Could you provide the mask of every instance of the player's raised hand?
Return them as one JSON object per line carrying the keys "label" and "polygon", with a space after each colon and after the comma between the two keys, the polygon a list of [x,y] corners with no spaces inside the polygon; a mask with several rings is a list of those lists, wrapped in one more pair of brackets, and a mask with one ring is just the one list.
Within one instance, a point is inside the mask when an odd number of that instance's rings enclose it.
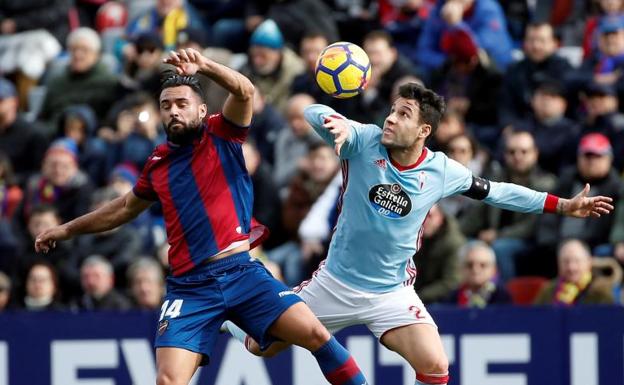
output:
{"label": "player's raised hand", "polygon": [[57,226],[44,231],[37,236],[35,240],[35,251],[47,253],[51,249],[56,246],[56,241],[65,240],[70,238],[70,235],[65,225],[60,225],[62,226]]}
{"label": "player's raised hand", "polygon": [[561,213],[570,216],[581,218],[590,217],[588,216],[598,217],[609,214],[614,208],[612,204],[612,198],[603,196],[589,197],[587,196],[590,190],[590,185],[586,184],[583,190],[571,199],[560,199],[558,210]]}
{"label": "player's raised hand", "polygon": [[175,66],[178,74],[183,75],[193,75],[201,69],[204,63],[208,59],[195,49],[188,48],[186,49],[181,49],[177,51],[171,51],[167,57],[162,61]]}
{"label": "player's raised hand", "polygon": [[342,146],[348,138],[350,133],[350,127],[346,120],[340,117],[328,116],[330,117],[325,118],[325,122],[323,126],[328,129],[330,133],[334,135],[334,141],[335,147],[334,147],[336,155],[340,156],[340,150]]}

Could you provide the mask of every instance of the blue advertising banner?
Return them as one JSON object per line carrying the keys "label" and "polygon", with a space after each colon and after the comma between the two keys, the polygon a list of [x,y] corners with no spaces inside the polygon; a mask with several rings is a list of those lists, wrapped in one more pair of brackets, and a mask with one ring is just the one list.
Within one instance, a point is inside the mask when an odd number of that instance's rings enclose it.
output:
{"label": "blue advertising banner", "polygon": [[[543,308],[495,307],[482,310],[463,310],[451,308],[430,308],[438,324],[451,365],[451,385],[624,385],[624,307]],[[152,346],[158,315],[150,313],[2,313],[0,317],[0,385],[155,385],[155,361]],[[287,351],[268,361],[251,355],[235,340],[224,335],[219,339],[209,366],[203,367],[193,379],[192,385],[309,385],[326,384],[315,362],[307,351],[298,348]],[[364,326],[344,329],[336,336],[352,353],[372,385],[414,385],[414,372],[398,355],[381,346]]]}

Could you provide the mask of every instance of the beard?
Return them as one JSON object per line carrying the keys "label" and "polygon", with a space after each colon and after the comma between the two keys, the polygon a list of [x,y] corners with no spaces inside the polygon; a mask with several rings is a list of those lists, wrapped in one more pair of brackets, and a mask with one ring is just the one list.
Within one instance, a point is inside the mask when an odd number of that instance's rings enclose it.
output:
{"label": "beard", "polygon": [[[193,140],[197,138],[201,135],[201,122],[198,120],[192,120],[189,124],[185,124],[179,121],[174,119],[169,122],[165,127],[165,131],[167,136],[167,140],[177,145],[186,145],[192,143]],[[173,126],[177,124],[183,126],[175,129],[174,130]]]}

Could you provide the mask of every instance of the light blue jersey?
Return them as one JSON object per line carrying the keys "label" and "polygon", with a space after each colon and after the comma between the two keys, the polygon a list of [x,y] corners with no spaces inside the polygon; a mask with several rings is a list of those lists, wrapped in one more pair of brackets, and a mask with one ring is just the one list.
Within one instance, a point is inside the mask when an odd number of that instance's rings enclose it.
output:
{"label": "light blue jersey", "polygon": [[[326,266],[328,271],[343,282],[354,288],[369,292],[387,292],[413,283],[417,273],[411,258],[419,248],[422,239],[423,223],[431,207],[442,198],[466,192],[472,185],[472,174],[470,170],[440,152],[432,152],[424,148],[423,154],[414,167],[401,170],[392,164],[387,150],[381,143],[382,129],[375,125],[348,121],[351,126],[350,136],[342,146],[340,155],[344,181],[340,215],[330,244]],[[524,212],[542,213],[547,194],[534,191],[514,184],[490,182],[490,192],[484,201],[501,208]],[[334,145],[334,137],[323,125],[327,116],[341,116],[328,106],[315,104],[306,108],[305,117],[319,135],[330,145]]]}

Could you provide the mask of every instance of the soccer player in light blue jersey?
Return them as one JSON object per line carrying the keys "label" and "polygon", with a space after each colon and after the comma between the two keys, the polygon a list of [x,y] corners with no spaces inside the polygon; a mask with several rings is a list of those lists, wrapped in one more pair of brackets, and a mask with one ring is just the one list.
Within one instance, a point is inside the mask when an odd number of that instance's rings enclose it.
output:
{"label": "soccer player in light blue jersey", "polygon": [[[472,175],[471,171],[440,152],[432,152],[425,147],[425,141],[435,130],[445,107],[443,99],[432,91],[413,83],[408,83],[402,86],[383,127],[350,121],[325,105],[310,105],[305,112],[306,119],[324,140],[334,146],[342,162],[344,184],[340,204],[341,211],[326,260],[309,281],[305,281],[295,289],[330,332],[355,324],[366,324],[385,347],[398,353],[407,360],[416,372],[416,384],[448,384],[448,362],[436,325],[412,287],[417,273],[411,258],[421,245],[423,224],[430,208],[441,199],[458,193],[504,209],[535,213],[549,212],[579,217],[598,216],[610,213],[613,208],[609,197],[588,197],[589,184],[573,199],[565,199],[513,184],[492,182]],[[245,343],[248,349],[255,354],[269,356],[284,348],[284,344],[276,343],[262,353],[254,341],[245,337],[234,324],[225,323],[226,328]]]}

